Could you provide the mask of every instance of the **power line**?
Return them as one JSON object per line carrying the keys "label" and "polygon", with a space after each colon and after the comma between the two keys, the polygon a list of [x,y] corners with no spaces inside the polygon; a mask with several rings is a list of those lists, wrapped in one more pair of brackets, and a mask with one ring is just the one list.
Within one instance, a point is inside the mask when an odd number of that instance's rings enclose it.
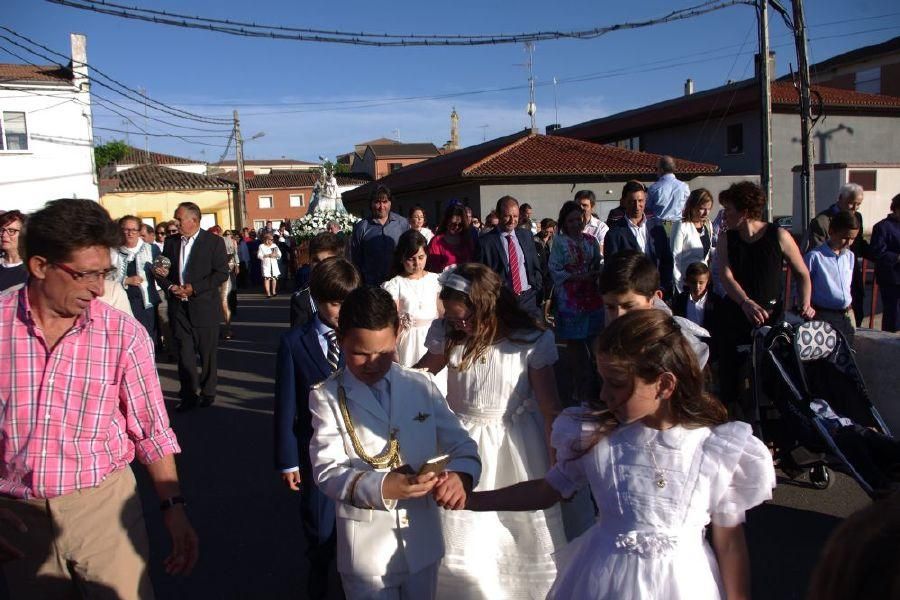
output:
{"label": "power line", "polygon": [[[140,98],[137,102],[148,103],[156,110],[167,113],[182,119],[199,121],[212,124],[228,124],[230,120],[221,118],[204,116],[185,111],[156,100],[110,76],[101,70],[85,62],[77,61],[7,27],[0,25],[0,29],[32,45],[42,49],[65,60],[72,60],[73,66],[78,65],[86,67],[111,83],[124,89]],[[0,35],[1,38],[34,55],[40,57],[61,68],[68,68],[55,60],[5,36]],[[134,101],[129,95],[89,76],[88,78],[91,82],[106,88]]]}
{"label": "power line", "polygon": [[[94,126],[95,130],[105,131],[110,132],[124,134],[132,133],[127,131],[118,129]],[[151,137],[166,138],[175,138],[185,140],[181,136],[170,134],[165,134],[143,133]],[[188,141],[188,143],[210,147],[221,148],[226,147],[221,144],[212,144],[204,142]]]}
{"label": "power line", "polygon": [[122,5],[100,0],[46,0],[51,3],[117,17],[191,29],[198,29],[238,36],[311,42],[383,47],[429,46],[474,46],[518,43],[565,39],[593,39],[615,31],[641,28],[695,17],[740,4],[751,5],[752,0],[710,0],[697,5],[676,10],[657,18],[574,31],[541,31],[513,34],[428,34],[397,34],[317,30],[216,19]]}

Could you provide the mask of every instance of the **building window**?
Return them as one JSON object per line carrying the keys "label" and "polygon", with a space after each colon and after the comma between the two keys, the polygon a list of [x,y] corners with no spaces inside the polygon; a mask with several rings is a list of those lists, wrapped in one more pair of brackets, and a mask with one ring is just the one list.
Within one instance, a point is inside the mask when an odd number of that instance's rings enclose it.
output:
{"label": "building window", "polygon": [[304,194],[291,194],[289,197],[289,207],[304,207]]}
{"label": "building window", "polygon": [[258,201],[258,207],[261,209],[270,209],[274,207],[273,202],[273,196],[259,196]]}
{"label": "building window", "polygon": [[875,191],[877,188],[877,170],[851,170],[848,174],[848,182],[860,185],[864,191]]}
{"label": "building window", "polygon": [[156,223],[156,219],[153,217],[141,217],[141,220],[143,223],[155,228]]}
{"label": "building window", "polygon": [[389,172],[393,172],[398,170],[403,167],[403,163],[388,163]]}
{"label": "building window", "polygon": [[258,231],[259,230],[265,227],[266,221],[264,220],[254,220],[253,223],[253,228]]}
{"label": "building window", "polygon": [[639,135],[634,137],[628,138],[616,141],[609,144],[610,145],[616,147],[625,149],[633,151],[640,151],[640,139]]}
{"label": "building window", "polygon": [[28,150],[28,139],[25,112],[11,112],[3,111],[0,120],[0,143],[2,143],[0,150],[15,151]]}
{"label": "building window", "polygon": [[216,213],[201,213],[200,225],[201,229],[207,230],[213,226],[217,225],[217,217]]}
{"label": "building window", "polygon": [[855,90],[862,93],[881,94],[881,67],[876,67],[859,71],[855,73]]}
{"label": "building window", "polygon": [[731,155],[742,154],[744,151],[743,125],[739,123],[727,126],[726,135],[726,154]]}

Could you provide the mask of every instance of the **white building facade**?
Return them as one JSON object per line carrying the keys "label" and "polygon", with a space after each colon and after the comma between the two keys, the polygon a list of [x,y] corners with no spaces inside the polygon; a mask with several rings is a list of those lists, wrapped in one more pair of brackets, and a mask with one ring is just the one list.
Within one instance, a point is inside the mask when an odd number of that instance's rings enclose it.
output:
{"label": "white building facade", "polygon": [[59,198],[78,198],[98,200],[99,194],[94,158],[90,93],[87,73],[86,38],[79,34],[70,34],[72,61],[68,68],[14,64],[0,64],[0,210],[18,209],[24,212],[32,212],[43,207],[46,202]]}

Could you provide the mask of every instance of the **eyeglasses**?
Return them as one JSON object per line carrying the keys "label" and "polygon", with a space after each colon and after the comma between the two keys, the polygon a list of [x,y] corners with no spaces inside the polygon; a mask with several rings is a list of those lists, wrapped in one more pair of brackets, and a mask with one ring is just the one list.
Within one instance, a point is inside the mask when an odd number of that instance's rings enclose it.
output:
{"label": "eyeglasses", "polygon": [[168,234],[173,235],[178,234],[178,229],[169,229],[168,232]]}
{"label": "eyeglasses", "polygon": [[140,231],[139,229],[135,228],[123,228],[120,230],[124,233],[136,233]]}
{"label": "eyeglasses", "polygon": [[8,228],[0,228],[0,235],[1,237],[4,233],[5,234],[9,235],[9,237],[14,237],[18,235],[21,230],[20,229]]}
{"label": "eyeglasses", "polygon": [[79,272],[61,263],[51,263],[56,267],[62,270],[72,277],[74,281],[79,282],[96,283],[105,279],[117,271],[117,270],[114,266],[102,271],[93,271]]}
{"label": "eyeglasses", "polygon": [[158,230],[154,233],[156,233],[156,235],[166,235],[167,232],[164,230]]}

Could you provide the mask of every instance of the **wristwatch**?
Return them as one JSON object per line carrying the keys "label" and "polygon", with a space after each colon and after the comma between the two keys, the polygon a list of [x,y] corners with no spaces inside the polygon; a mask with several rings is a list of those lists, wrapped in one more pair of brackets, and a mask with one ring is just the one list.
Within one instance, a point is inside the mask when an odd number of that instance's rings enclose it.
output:
{"label": "wristwatch", "polygon": [[186,499],[182,496],[175,496],[165,500],[160,503],[160,510],[164,512],[165,511],[178,504],[186,506],[187,504]]}

